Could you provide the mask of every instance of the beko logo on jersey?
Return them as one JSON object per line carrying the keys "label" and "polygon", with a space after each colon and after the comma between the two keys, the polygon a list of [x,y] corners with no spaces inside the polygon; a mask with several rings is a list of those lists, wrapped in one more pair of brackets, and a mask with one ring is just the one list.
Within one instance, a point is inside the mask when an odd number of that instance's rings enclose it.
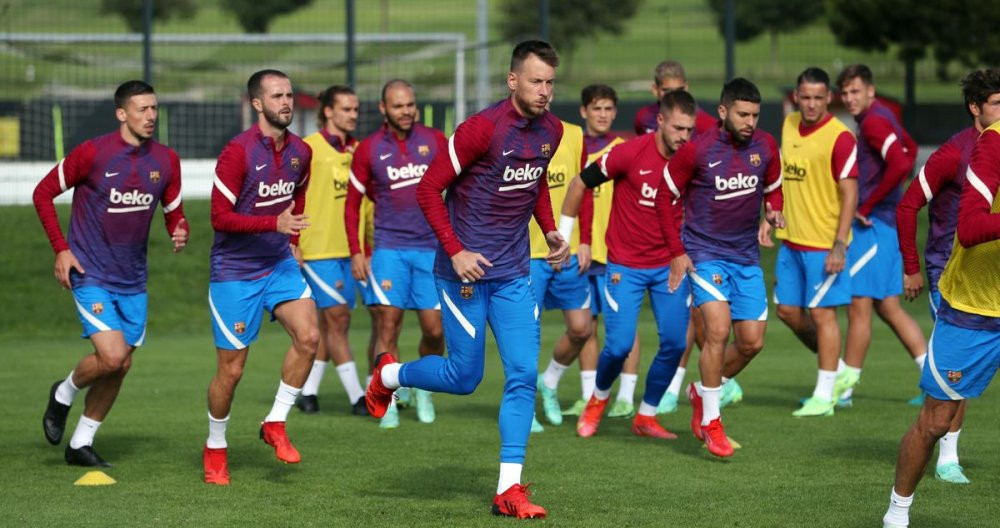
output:
{"label": "beko logo on jersey", "polygon": [[295,182],[286,182],[280,179],[275,184],[268,185],[263,182],[259,183],[258,193],[260,197],[264,198],[272,196],[278,196],[287,195],[293,193],[295,188]]}
{"label": "beko logo on jersey", "polygon": [[806,176],[806,168],[798,166],[796,163],[792,162],[793,163],[784,163],[784,171],[786,175],[786,179],[791,180],[803,180]]}
{"label": "beko logo on jersey", "polygon": [[550,189],[562,187],[566,184],[566,174],[568,171],[566,164],[554,165],[549,164],[547,175],[547,180]]}
{"label": "beko logo on jersey", "polygon": [[715,195],[715,200],[723,200],[752,193],[756,190],[759,183],[759,177],[753,174],[747,175],[740,172],[736,175],[727,179],[717,175],[715,177],[715,186],[718,191],[722,192],[729,191],[724,194]]}
{"label": "beko logo on jersey", "polygon": [[526,188],[530,187],[535,184],[540,177],[545,173],[545,168],[540,166],[533,168],[529,162],[525,166],[515,169],[507,165],[504,169],[502,178],[504,182],[520,182],[513,185],[508,185],[499,187],[498,191],[507,191]]}
{"label": "beko logo on jersey", "polygon": [[123,192],[119,191],[115,188],[111,188],[109,202],[114,205],[123,205],[127,207],[109,207],[106,212],[113,213],[122,213],[146,210],[150,208],[154,201],[154,196],[149,193],[142,193],[137,189]]}
{"label": "beko logo on jersey", "polygon": [[412,163],[409,163],[405,166],[397,168],[391,166],[387,167],[387,174],[390,180],[396,180],[422,177],[428,168],[427,164],[416,165]]}
{"label": "beko logo on jersey", "polygon": [[641,196],[645,199],[639,199],[638,202],[641,206],[642,205],[649,207],[654,207],[655,203],[654,201],[657,195],[658,189],[651,186],[647,183],[643,182],[640,190]]}

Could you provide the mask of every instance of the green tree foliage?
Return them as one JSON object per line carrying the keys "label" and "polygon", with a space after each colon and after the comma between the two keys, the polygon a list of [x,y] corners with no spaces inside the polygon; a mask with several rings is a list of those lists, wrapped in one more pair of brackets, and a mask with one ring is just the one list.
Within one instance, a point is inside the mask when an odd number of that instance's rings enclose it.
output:
{"label": "green tree foliage", "polygon": [[[550,0],[549,26],[550,40],[554,47],[561,53],[570,54],[582,40],[595,37],[603,33],[619,36],[624,31],[625,23],[635,15],[641,0],[619,0],[612,2],[605,0]],[[529,38],[537,38],[539,34],[539,0],[502,0],[501,9],[500,29],[504,38],[511,41],[517,41]]]}
{"label": "green tree foliage", "polygon": [[[132,32],[141,32],[143,28],[143,16],[144,0],[101,0],[100,12],[104,14],[116,14],[122,17]],[[161,0],[153,2],[153,19],[157,21],[165,21],[174,17],[185,19],[191,19],[195,14],[198,7],[194,0]]]}
{"label": "green tree foliage", "polygon": [[915,2],[904,0],[827,0],[830,27],[840,44],[862,50],[886,52],[893,49],[903,62],[919,60],[931,53],[937,63],[937,76],[943,80],[948,78],[947,67],[951,62],[956,61],[968,67],[1000,63],[1000,34],[996,30],[1000,25],[1000,11],[978,1],[962,0],[936,0],[932,2]]}
{"label": "green tree foliage", "polygon": [[278,16],[290,13],[307,6],[312,3],[312,0],[221,0],[220,6],[236,18],[241,27],[248,33],[266,33],[271,22]]}
{"label": "green tree foliage", "polygon": [[[800,30],[824,15],[823,5],[815,0],[734,0],[735,20],[735,40],[739,42],[750,41],[765,33],[770,37],[770,60],[772,67],[778,64],[778,42],[780,33],[790,33]],[[725,0],[705,0],[713,13],[720,34],[725,38]]]}

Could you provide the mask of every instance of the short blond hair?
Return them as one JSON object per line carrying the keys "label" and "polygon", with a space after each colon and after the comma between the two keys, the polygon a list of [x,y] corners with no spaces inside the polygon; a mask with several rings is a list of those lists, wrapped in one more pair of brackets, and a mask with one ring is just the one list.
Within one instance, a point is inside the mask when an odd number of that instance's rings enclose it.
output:
{"label": "short blond hair", "polygon": [[684,81],[686,84],[686,75],[683,67],[679,62],[672,60],[666,60],[659,63],[656,68],[654,74],[654,81],[658,86],[664,79],[678,79]]}

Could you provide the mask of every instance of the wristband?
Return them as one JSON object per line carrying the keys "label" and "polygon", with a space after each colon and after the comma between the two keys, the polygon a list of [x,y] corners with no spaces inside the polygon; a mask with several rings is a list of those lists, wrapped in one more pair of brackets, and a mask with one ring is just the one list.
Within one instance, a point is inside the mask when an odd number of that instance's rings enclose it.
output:
{"label": "wristband", "polygon": [[570,241],[575,223],[576,217],[561,215],[560,217],[558,231],[567,243]]}

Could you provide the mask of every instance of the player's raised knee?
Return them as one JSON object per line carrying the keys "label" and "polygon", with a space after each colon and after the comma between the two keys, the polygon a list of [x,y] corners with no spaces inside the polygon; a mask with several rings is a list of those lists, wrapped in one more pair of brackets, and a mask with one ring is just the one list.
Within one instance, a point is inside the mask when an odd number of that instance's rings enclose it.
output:
{"label": "player's raised knee", "polygon": [[787,324],[791,324],[797,320],[800,316],[803,308],[796,306],[778,304],[776,311],[778,318]]}

